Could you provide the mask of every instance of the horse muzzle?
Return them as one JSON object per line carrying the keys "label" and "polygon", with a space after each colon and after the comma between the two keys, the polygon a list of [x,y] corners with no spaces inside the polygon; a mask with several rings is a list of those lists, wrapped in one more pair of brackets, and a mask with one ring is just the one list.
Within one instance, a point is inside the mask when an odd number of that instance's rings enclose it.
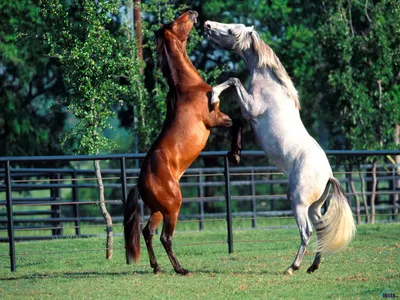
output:
{"label": "horse muzzle", "polygon": [[191,20],[192,20],[195,25],[197,23],[197,19],[199,15],[196,11],[194,11],[190,10],[189,12]]}

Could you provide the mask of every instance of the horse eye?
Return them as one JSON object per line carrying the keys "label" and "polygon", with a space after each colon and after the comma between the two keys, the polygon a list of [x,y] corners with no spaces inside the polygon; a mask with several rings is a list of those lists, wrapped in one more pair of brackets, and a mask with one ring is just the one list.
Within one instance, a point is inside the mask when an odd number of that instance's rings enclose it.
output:
{"label": "horse eye", "polygon": [[228,34],[232,34],[232,30],[230,29],[228,29]]}

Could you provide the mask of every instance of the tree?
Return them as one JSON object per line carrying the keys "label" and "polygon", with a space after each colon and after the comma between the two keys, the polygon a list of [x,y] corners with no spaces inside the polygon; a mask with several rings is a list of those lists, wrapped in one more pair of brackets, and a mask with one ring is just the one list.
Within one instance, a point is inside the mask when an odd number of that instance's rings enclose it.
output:
{"label": "tree", "polygon": [[[143,83],[145,87],[138,101],[132,102],[132,106],[126,106],[122,107],[118,115],[123,127],[128,128],[133,128],[134,134],[138,136],[139,150],[142,152],[146,152],[159,133],[164,122],[166,111],[165,99],[168,91],[168,87],[161,72],[157,67],[156,46],[154,36],[154,32],[159,29],[161,24],[166,24],[174,20],[177,15],[192,6],[182,2],[173,3],[167,0],[151,0],[147,1],[142,1],[141,9],[142,15],[142,25],[144,72]],[[197,26],[197,30],[193,28],[190,35],[188,43],[188,52],[191,57],[196,57],[196,49],[203,39],[200,34],[201,26]],[[203,77],[212,82],[222,72],[218,69],[205,73],[201,73]],[[134,1],[136,5],[138,1]]]}
{"label": "tree", "polygon": [[[396,149],[396,138],[395,129],[400,120],[400,2],[391,0],[386,0],[378,2],[368,1],[364,2],[338,0],[320,5],[318,13],[321,17],[318,22],[317,37],[322,49],[323,65],[321,69],[320,86],[324,96],[324,103],[331,116],[326,119],[331,132],[331,141],[334,148],[339,149],[367,149],[371,150],[388,149]],[[378,158],[372,158],[372,174],[373,182],[371,200],[371,223],[374,223],[375,213],[376,169]]]}
{"label": "tree", "polygon": [[63,132],[66,115],[63,110],[51,110],[50,107],[58,103],[60,98],[65,94],[65,90],[60,73],[57,68],[57,62],[47,56],[50,47],[39,38],[46,32],[51,32],[52,28],[50,24],[45,22],[39,15],[39,9],[29,1],[24,0],[18,1],[6,0],[0,2],[0,136],[0,156],[18,156],[58,154],[62,153],[58,140]]}
{"label": "tree", "polygon": [[[114,145],[101,134],[103,130],[111,127],[109,120],[114,114],[113,108],[117,102],[123,104],[123,99],[140,99],[142,90],[140,69],[141,63],[137,58],[137,51],[134,43],[126,43],[127,28],[123,27],[118,17],[121,4],[119,0],[101,0],[97,1],[85,0],[68,3],[64,3],[59,0],[40,0],[41,11],[44,17],[52,22],[55,29],[53,34],[47,36],[51,49],[50,55],[56,58],[59,62],[63,71],[65,83],[69,91],[69,95],[65,100],[65,104],[78,120],[76,124],[63,140],[63,146],[80,154],[92,154],[97,155],[103,151],[109,151]],[[97,181],[100,211],[106,223],[107,239],[106,259],[112,259],[113,242],[112,221],[105,204],[104,191],[99,161],[95,160],[94,165]]]}

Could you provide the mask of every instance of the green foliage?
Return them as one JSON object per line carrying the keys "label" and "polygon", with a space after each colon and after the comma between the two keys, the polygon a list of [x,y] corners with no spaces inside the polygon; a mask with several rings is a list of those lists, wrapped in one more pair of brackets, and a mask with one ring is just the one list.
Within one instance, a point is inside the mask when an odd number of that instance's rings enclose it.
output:
{"label": "green foliage", "polygon": [[326,105],[330,113],[326,115],[329,126],[332,132],[331,137],[334,148],[378,150],[376,149],[395,149],[395,125],[400,123],[399,62],[400,40],[399,36],[400,28],[400,5],[398,1],[385,0],[378,3],[368,2],[364,3],[353,1],[337,1],[331,2],[322,11],[318,26],[317,37],[321,44],[324,65],[321,72],[326,83],[320,85],[326,87],[323,91]]}
{"label": "green foliage", "polygon": [[[171,1],[165,0],[156,1],[143,1],[141,9],[143,17],[142,27],[144,56],[145,64],[145,72],[144,85],[146,88],[141,98],[132,103],[134,107],[134,114],[136,114],[136,123],[132,124],[134,133],[138,135],[139,139],[139,149],[146,152],[160,132],[165,119],[166,111],[166,105],[165,101],[168,90],[168,86],[161,72],[157,66],[156,45],[154,36],[154,32],[160,29],[160,24],[166,24],[171,22],[175,19],[177,15],[190,8],[187,4],[171,3]],[[200,33],[200,26],[196,26],[192,30],[188,41],[187,48],[188,55],[196,58],[196,49],[203,39]],[[209,72],[200,72],[204,79],[211,83],[216,83],[216,79],[222,72],[223,68],[217,68]]]}
{"label": "green foliage", "polygon": [[51,32],[52,28],[49,24],[43,21],[39,14],[38,8],[29,1],[21,1],[5,0],[0,2],[0,133],[0,156],[35,155],[57,154],[61,152],[58,141],[64,126],[65,112],[59,110],[54,112],[50,108],[53,104],[58,102],[58,97],[63,96],[65,92],[60,75],[56,67],[56,62],[47,56],[49,48],[40,38],[45,32]]}
{"label": "green foliage", "polygon": [[[400,123],[399,68],[400,64],[399,19],[399,2],[395,0],[357,2],[341,0],[320,2],[291,0],[237,1],[230,0],[190,1],[142,0],[144,62],[137,60],[136,40],[126,21],[130,18],[124,1],[95,1],[35,0],[36,6],[28,1],[8,1],[1,2],[0,19],[0,103],[3,108],[0,112],[0,138],[2,155],[20,155],[55,154],[60,152],[58,140],[64,128],[66,107],[76,115],[76,125],[63,141],[65,147],[80,153],[95,153],[112,149],[109,132],[106,139],[104,133],[117,112],[123,127],[130,128],[138,135],[139,151],[146,151],[159,133],[165,117],[165,98],[168,88],[162,75],[156,66],[154,31],[159,29],[160,24],[172,21],[184,9],[190,8],[199,11],[199,22],[193,29],[189,39],[188,52],[193,63],[207,82],[213,85],[234,76],[246,84],[248,73],[241,58],[215,47],[201,36],[202,25],[205,20],[252,25],[275,51],[290,74],[299,92],[302,106],[301,115],[306,126],[326,148],[325,140],[330,139],[330,148],[343,149],[386,149],[394,147],[394,124]],[[213,129],[206,150],[220,150],[229,148],[229,129]],[[234,93],[228,91],[222,98],[221,109],[235,119],[241,117]],[[251,130],[248,125],[244,131],[245,150],[256,148]],[[140,66],[145,70],[143,75],[139,72]],[[49,109],[56,104],[56,109]]]}
{"label": "green foliage", "polygon": [[[141,76],[139,70],[141,63],[137,58],[135,43],[128,43],[120,37],[127,35],[127,29],[117,23],[121,1],[82,1],[65,4],[58,0],[42,0],[40,4],[42,13],[46,19],[51,21],[56,29],[52,35],[47,35],[48,41],[51,46],[50,55],[58,59],[62,67],[65,83],[70,94],[65,100],[68,109],[74,113],[77,123],[64,139],[62,144],[72,148],[74,152],[85,154],[97,154],[101,151],[109,151],[114,147],[113,143],[101,134],[103,130],[110,127],[110,118],[115,115],[113,108],[117,102],[123,104],[123,98],[139,97],[142,89],[141,84]],[[120,83],[121,78],[126,78],[129,82],[126,86]]]}

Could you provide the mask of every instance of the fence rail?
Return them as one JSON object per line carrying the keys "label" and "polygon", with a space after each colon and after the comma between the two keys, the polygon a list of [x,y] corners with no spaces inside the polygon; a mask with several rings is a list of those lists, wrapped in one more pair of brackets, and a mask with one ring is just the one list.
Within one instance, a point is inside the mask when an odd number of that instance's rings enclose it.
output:
{"label": "fence rail", "polygon": [[[5,165],[2,172],[0,168],[0,197],[4,194],[4,200],[0,199],[0,233],[7,231],[7,235],[0,236],[0,241],[9,243],[10,267],[13,272],[16,268],[15,261],[15,240],[42,239],[66,237],[88,237],[96,234],[82,233],[81,228],[101,226],[102,218],[94,216],[88,216],[82,213],[83,208],[97,204],[96,200],[82,198],[81,192],[97,188],[93,170],[72,168],[22,168],[23,163],[58,162],[75,162],[99,160],[104,161],[119,162],[119,168],[102,168],[102,174],[105,188],[110,194],[105,203],[112,209],[120,212],[113,216],[114,226],[121,226],[122,204],[127,195],[127,190],[137,179],[140,169],[126,167],[127,162],[145,158],[143,154],[118,154],[116,155],[31,157],[0,157],[0,163]],[[204,230],[206,222],[227,221],[227,237],[229,253],[233,252],[232,226],[234,221],[242,220],[251,222],[251,227],[257,227],[259,218],[286,218],[291,215],[290,204],[285,201],[287,180],[279,170],[271,166],[252,166],[230,167],[225,152],[202,152],[199,159],[218,158],[222,166],[194,168],[187,169],[180,182],[184,197],[182,211],[179,222],[198,222],[198,230]],[[395,221],[398,215],[400,184],[399,165],[390,162],[380,165],[376,173],[378,180],[376,215],[383,221]],[[352,169],[347,166],[334,166],[334,174],[341,182],[349,199],[353,202],[355,196],[365,197],[367,202],[372,193],[368,188],[371,183],[371,165],[365,164]],[[400,155],[400,151],[326,151],[328,156],[342,157],[389,156]],[[356,171],[361,172],[368,190],[351,191],[350,184],[361,187],[361,178],[352,174]],[[248,158],[264,157],[264,153],[260,151],[244,151],[243,162]],[[370,215],[367,208],[361,207],[358,212],[358,218]],[[20,235],[19,232],[52,232],[45,235]],[[145,222],[148,218],[144,204],[140,202],[142,218]],[[39,196],[31,194],[48,190],[50,196]],[[64,232],[72,229],[75,234]]]}

